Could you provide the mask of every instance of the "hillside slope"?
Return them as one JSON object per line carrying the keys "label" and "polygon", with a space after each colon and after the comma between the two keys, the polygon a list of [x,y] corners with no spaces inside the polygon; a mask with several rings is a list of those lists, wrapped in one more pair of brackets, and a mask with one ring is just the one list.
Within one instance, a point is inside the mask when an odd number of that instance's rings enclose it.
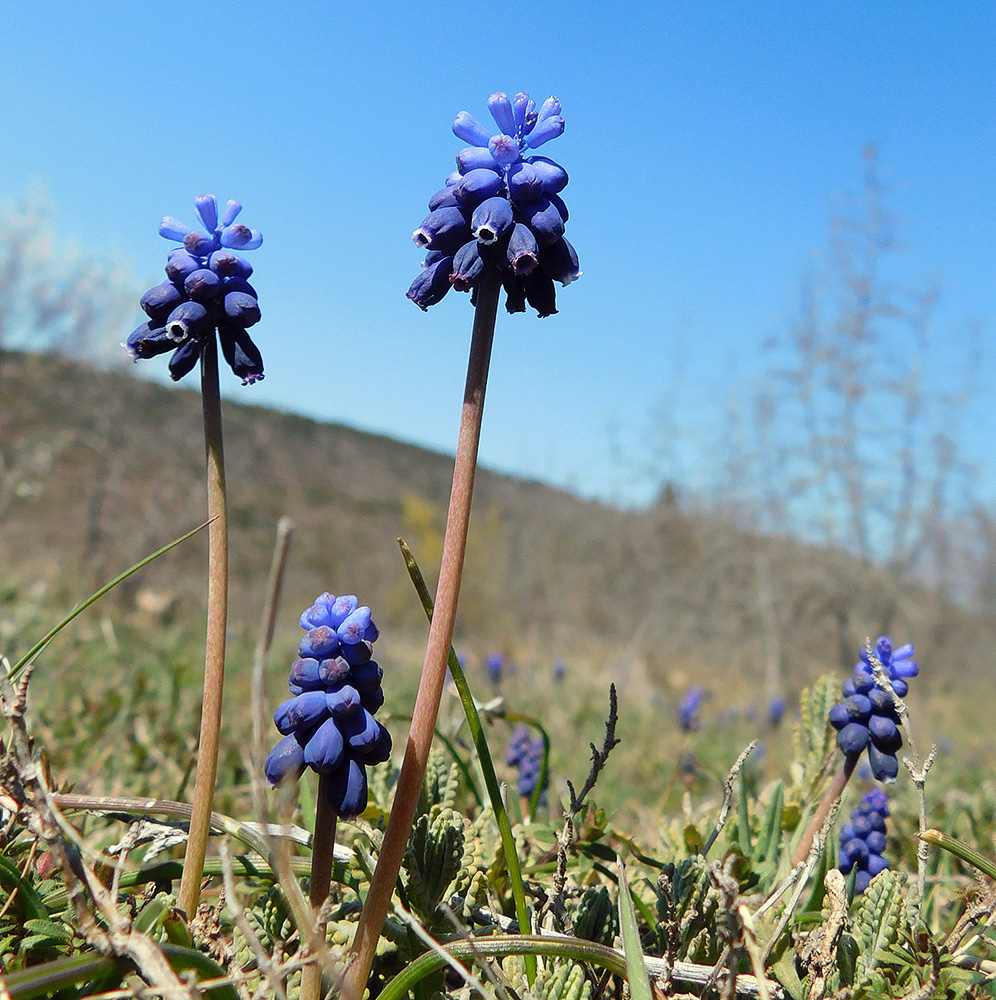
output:
{"label": "hillside slope", "polygon": [[[482,470],[479,477],[458,630],[459,641],[487,647],[639,661],[651,680],[665,682],[674,670],[721,664],[754,686],[781,673],[795,689],[817,671],[850,663],[863,637],[890,630],[903,641],[912,638],[928,658],[957,642],[959,671],[982,674],[996,645],[991,622],[947,606],[925,588],[859,564],[844,554],[807,548],[789,540],[751,536],[718,519],[664,501],[646,511],[625,512],[548,486]],[[144,555],[199,523],[205,514],[200,396],[190,389],[153,384],[125,373],[98,371],[58,357],[6,353],[0,367],[0,581],[46,579],[77,599]],[[380,437],[250,405],[226,403],[224,415],[232,529],[233,628],[250,627],[258,615],[278,518],[287,514],[297,524],[284,599],[287,607],[305,606],[321,590],[356,592],[377,610],[382,627],[422,627],[422,619],[395,542],[403,534],[430,575],[438,554],[452,463],[450,457]],[[206,539],[197,537],[149,568],[118,599],[133,600],[138,589],[177,599],[180,612],[195,612],[202,597]]]}

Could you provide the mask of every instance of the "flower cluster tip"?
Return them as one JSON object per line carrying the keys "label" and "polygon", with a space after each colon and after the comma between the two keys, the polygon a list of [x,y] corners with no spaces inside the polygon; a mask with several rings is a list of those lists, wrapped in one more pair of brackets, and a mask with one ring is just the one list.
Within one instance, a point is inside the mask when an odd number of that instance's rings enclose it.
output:
{"label": "flower cluster tip", "polygon": [[476,302],[476,289],[488,267],[499,267],[509,312],[525,312],[527,301],[541,318],[556,313],[555,281],[566,286],[581,275],[577,253],[563,234],[569,211],[559,194],[568,183],[568,174],[556,161],[530,152],[562,134],[565,128],[559,99],[550,96],[538,109],[527,93],[518,93],[511,99],[501,91],[489,97],[488,107],[500,131],[493,133],[465,110],[454,118],[453,134],[470,144],[456,155],[457,168],[428,202],[429,213],[412,235],[416,245],[427,252],[421,272],[406,295],[424,310],[440,301],[450,288],[469,292]]}
{"label": "flower cluster tip", "polygon": [[171,378],[178,381],[194,368],[208,339],[217,333],[225,360],[245,386],[264,379],[262,357],[247,330],[261,319],[257,293],[248,280],[254,269],[238,251],[256,250],[262,243],[261,233],[236,221],[243,206],[233,199],[220,211],[215,195],[201,195],[195,199],[195,210],[206,231],[201,232],[167,215],[159,225],[160,236],[183,245],[167,255],[166,280],[145,292],[139,303],[149,319],[130,334],[124,345],[135,361],[173,352],[168,365]]}

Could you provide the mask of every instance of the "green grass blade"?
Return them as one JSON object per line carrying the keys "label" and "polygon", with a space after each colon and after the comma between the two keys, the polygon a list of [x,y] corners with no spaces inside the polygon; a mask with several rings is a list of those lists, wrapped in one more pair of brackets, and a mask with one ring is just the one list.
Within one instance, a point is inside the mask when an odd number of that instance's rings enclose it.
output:
{"label": "green grass blade", "polygon": [[124,960],[90,954],[58,959],[5,974],[2,981],[6,996],[13,1000],[32,1000],[51,996],[74,985],[104,978],[117,969],[123,975],[134,966]]}
{"label": "green grass blade", "polygon": [[79,615],[107,593],[130,576],[170,550],[188,539],[208,525],[210,521],[202,524],[149,555],[116,577],[80,604],[54,627],[19,660],[14,665],[8,673],[8,679],[12,681],[40,654],[56,635]]}
{"label": "green grass blade", "polygon": [[626,960],[627,976],[632,1000],[652,1000],[652,991],[644,962],[644,958],[634,906],[625,872],[625,867],[621,857],[617,858],[619,881],[618,904],[620,924]]}
{"label": "green grass blade", "polygon": [[973,850],[957,840],[935,829],[929,829],[918,835],[923,841],[937,846],[961,859],[992,878],[996,878],[996,863]]}
{"label": "green grass blade", "polygon": [[[533,958],[537,955],[554,956],[599,966],[616,975],[623,976],[627,973],[624,956],[611,947],[575,938],[503,935],[493,937],[451,941],[443,944],[447,953],[460,961],[474,960],[484,957],[502,958],[513,954]],[[380,994],[378,1000],[405,1000],[417,984],[446,965],[446,959],[432,950],[418,957],[388,983]]]}
{"label": "green grass blade", "polygon": [[[529,933],[530,926],[523,882],[510,822],[500,792],[500,788],[481,720],[468,684],[453,647],[449,649],[448,665],[459,694],[484,777],[490,803],[496,819],[508,869],[509,879],[520,933]],[[427,617],[431,621],[434,604],[416,560],[405,542],[399,539],[406,565]],[[537,969],[535,956],[526,954],[525,963],[528,982],[533,983]]]}

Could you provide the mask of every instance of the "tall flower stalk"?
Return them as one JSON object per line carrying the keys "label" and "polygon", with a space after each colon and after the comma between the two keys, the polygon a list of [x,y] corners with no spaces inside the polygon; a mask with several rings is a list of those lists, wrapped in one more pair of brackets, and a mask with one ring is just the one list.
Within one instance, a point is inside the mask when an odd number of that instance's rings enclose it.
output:
{"label": "tall flower stalk", "polygon": [[205,347],[201,359],[201,381],[207,467],[208,516],[212,519],[209,529],[209,567],[204,682],[198,749],[198,764],[196,773],[191,818],[178,903],[180,908],[191,918],[196,911],[208,839],[219,752],[226,645],[228,600],[228,520],[217,346],[213,339]]}
{"label": "tall flower stalk", "polygon": [[248,280],[254,269],[237,251],[256,249],[263,242],[260,232],[235,221],[243,206],[231,199],[220,213],[216,196],[203,194],[194,200],[204,233],[168,216],[163,219],[158,230],[163,237],[183,245],[168,254],[165,280],[142,295],[141,305],[149,319],[130,334],[124,346],[136,361],[171,352],[169,376],[178,381],[200,364],[207,467],[207,491],[210,522],[207,627],[204,684],[192,815],[178,904],[191,918],[196,910],[210,827],[210,815],[216,779],[221,721],[227,623],[228,573],[227,509],[218,358],[219,341],[226,361],[245,386],[263,379],[263,360],[247,329],[261,319],[257,293]]}
{"label": "tall flower stalk", "polygon": [[528,95],[496,93],[487,102],[500,131],[494,135],[465,111],[456,116],[452,131],[470,144],[457,155],[457,169],[429,202],[429,214],[412,236],[416,245],[427,251],[422,272],[409,289],[408,297],[423,310],[440,301],[450,288],[471,292],[475,315],[438,586],[422,672],[397,791],[371,884],[354,940],[352,958],[343,983],[343,996],[357,1000],[362,996],[403,859],[429,755],[453,635],[465,552],[488,374],[500,291],[505,287],[507,312],[524,312],[527,301],[541,317],[556,313],[555,280],[565,285],[580,276],[577,255],[563,235],[568,212],[558,194],[567,183],[566,171],[548,158],[523,155],[564,131],[559,101],[551,96],[538,111]]}

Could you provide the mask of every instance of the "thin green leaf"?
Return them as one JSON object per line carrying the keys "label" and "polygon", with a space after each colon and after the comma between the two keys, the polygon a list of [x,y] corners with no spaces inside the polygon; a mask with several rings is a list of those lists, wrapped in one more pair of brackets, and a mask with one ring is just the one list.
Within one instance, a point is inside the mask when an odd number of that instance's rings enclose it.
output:
{"label": "thin green leaf", "polygon": [[784,805],[784,793],[782,784],[779,780],[774,787],[774,793],[765,814],[757,847],[757,857],[759,861],[770,861],[776,866],[778,861],[781,845],[782,822]]}
{"label": "thin green leaf", "polygon": [[644,958],[636,916],[622,858],[617,858],[619,885],[618,901],[620,924],[626,958],[627,976],[632,1000],[652,1000],[652,991],[644,962]]}
{"label": "thin green leaf", "polygon": [[56,635],[79,615],[108,592],[130,576],[173,548],[185,541],[212,522],[208,521],[199,526],[141,560],[94,593],[64,618],[28,651],[11,669],[8,674],[8,680],[14,680],[43,651]]}
{"label": "thin green leaf", "polygon": [[4,974],[3,983],[9,1000],[33,1000],[37,998],[50,997],[69,986],[102,978],[118,968],[123,972],[132,968],[132,964],[122,959],[91,955],[79,955],[55,960]]}
{"label": "thin green leaf", "polygon": [[25,921],[24,928],[33,935],[50,939],[61,942],[68,942],[71,936],[67,927],[61,923],[47,919],[31,919]]}
{"label": "thin green leaf", "polygon": [[[189,969],[195,971],[201,980],[225,979],[227,974],[219,965],[198,950],[185,948],[170,944],[162,944],[161,949],[175,972],[182,972]],[[211,1000],[240,1000],[238,992],[232,984],[226,984],[208,988],[200,987],[205,997]]]}
{"label": "thin green leaf", "polygon": [[996,878],[996,863],[968,847],[964,844],[936,829],[929,829],[918,835],[924,841],[939,847],[966,862],[991,878]]}

